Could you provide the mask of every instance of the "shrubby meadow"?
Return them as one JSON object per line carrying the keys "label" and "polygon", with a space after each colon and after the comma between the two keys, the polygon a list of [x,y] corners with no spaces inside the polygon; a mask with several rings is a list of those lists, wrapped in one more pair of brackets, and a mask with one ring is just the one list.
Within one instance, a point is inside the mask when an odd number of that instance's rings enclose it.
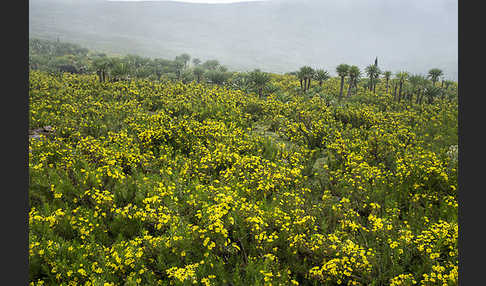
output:
{"label": "shrubby meadow", "polygon": [[[413,78],[402,75],[389,79],[375,77],[367,89],[351,76],[343,82],[339,76],[306,81],[305,72],[281,75],[256,71],[246,77],[236,73],[226,79],[224,84],[182,80],[137,78],[109,81],[100,80],[99,74],[54,73],[31,69],[29,76],[29,117],[31,130],[44,130],[29,138],[29,274],[31,285],[408,285],[458,285],[457,159],[458,123],[457,83],[451,81],[441,93],[434,93],[436,82],[423,99],[408,89],[408,97],[397,97],[396,91],[403,83],[413,85]],[[252,89],[244,87],[243,82],[264,73],[265,84]]]}

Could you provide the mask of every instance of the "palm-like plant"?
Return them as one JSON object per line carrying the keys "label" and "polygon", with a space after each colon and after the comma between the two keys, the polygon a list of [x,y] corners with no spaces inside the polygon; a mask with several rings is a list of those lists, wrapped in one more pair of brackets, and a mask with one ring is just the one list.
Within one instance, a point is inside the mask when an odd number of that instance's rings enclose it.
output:
{"label": "palm-like plant", "polygon": [[361,74],[361,72],[359,68],[357,66],[353,65],[354,66],[350,66],[348,71],[349,79],[349,84],[347,96],[348,98],[351,94],[351,90],[353,86],[354,87],[356,88],[356,95],[357,93],[357,82]]}
{"label": "palm-like plant", "polygon": [[320,69],[317,69],[314,74],[314,79],[319,82],[319,86],[322,86],[322,83],[328,79],[330,78],[330,76],[328,72],[324,70]]}
{"label": "palm-like plant", "polygon": [[302,81],[303,83],[303,91],[305,92],[310,88],[311,84],[311,80],[314,76],[314,70],[309,66],[304,66],[302,67],[301,67],[298,73],[299,78],[301,81],[301,88],[302,86]]}
{"label": "palm-like plant", "polygon": [[392,72],[390,71],[386,71],[382,74],[384,75],[384,79],[386,80],[386,92],[384,93],[388,93],[389,83],[390,78],[392,74]]}
{"label": "palm-like plant", "polygon": [[188,63],[190,63],[190,59],[191,59],[190,55],[186,53],[184,53],[178,56],[176,56],[175,60],[177,61],[181,61],[183,64],[185,69],[186,67],[187,69]]}
{"label": "palm-like plant", "polygon": [[365,70],[370,80],[370,84],[369,86],[371,92],[371,90],[375,93],[377,80],[381,72],[377,65],[373,65],[375,64],[367,66]]}
{"label": "palm-like plant", "polygon": [[105,82],[106,80],[107,75],[107,71],[110,65],[110,63],[107,57],[96,57],[92,62],[92,68],[97,71],[96,72],[99,78],[100,83],[101,82]]}
{"label": "palm-like plant", "polygon": [[203,68],[199,66],[196,66],[193,70],[193,72],[196,78],[198,83],[199,83],[204,73],[205,72]]}
{"label": "palm-like plant", "polygon": [[207,72],[206,70],[205,77],[207,78],[209,82],[215,84],[222,85],[227,81],[229,77],[228,73],[217,70],[208,70]]}
{"label": "palm-like plant", "polygon": [[127,79],[129,75],[130,71],[128,63],[120,59],[115,58],[111,58],[111,74],[114,78],[111,80],[116,80]]}
{"label": "palm-like plant", "polygon": [[198,58],[194,58],[192,61],[194,65],[195,66],[199,66],[197,65],[201,64],[201,60]]}
{"label": "palm-like plant", "polygon": [[206,61],[202,64],[205,69],[212,70],[216,70],[216,68],[220,65],[218,60],[208,60]]}
{"label": "palm-like plant", "polygon": [[[412,99],[412,98],[418,90],[419,87],[422,81],[423,76],[416,74],[412,75],[411,75],[408,80],[410,84],[410,89],[411,87],[409,98],[410,102]],[[418,99],[418,94],[417,97]]]}
{"label": "palm-like plant", "polygon": [[402,97],[403,85],[405,81],[408,77],[408,73],[404,72],[400,72],[396,74],[396,79],[398,80],[399,86],[398,98],[398,102],[400,102]]}
{"label": "palm-like plant", "polygon": [[147,65],[149,64],[150,60],[151,59],[140,57],[142,56],[134,55],[126,55],[124,59],[130,66],[133,70],[134,73],[138,72],[138,70],[142,69]]}
{"label": "palm-like plant", "polygon": [[177,76],[177,79],[181,79],[182,73],[184,69],[185,65],[184,61],[181,58],[177,59],[177,57],[175,61],[174,59],[173,65],[174,71]]}
{"label": "palm-like plant", "polygon": [[451,96],[449,95],[453,94],[449,91],[449,88],[452,84],[452,87],[454,82],[449,80],[444,80],[444,84],[445,86],[442,91],[443,95],[444,98],[447,95]]}
{"label": "palm-like plant", "polygon": [[434,85],[432,85],[429,83],[426,87],[424,91],[424,95],[428,98],[428,103],[431,104],[433,103],[434,99],[440,95],[441,93],[441,92],[440,88],[439,88]]}
{"label": "palm-like plant", "polygon": [[305,76],[304,72],[301,71],[303,70],[300,70],[295,72],[296,77],[299,79],[301,89],[304,90],[304,82]]}
{"label": "palm-like plant", "polygon": [[396,77],[390,80],[391,81],[391,85],[393,89],[393,97],[395,101],[397,98],[398,83],[398,79]]}
{"label": "palm-like plant", "polygon": [[424,94],[424,91],[426,87],[428,82],[425,76],[421,75],[420,74],[419,78],[417,94],[416,103],[421,105]]}
{"label": "palm-like plant", "polygon": [[345,64],[341,64],[336,67],[336,71],[338,75],[341,79],[340,90],[339,97],[341,100],[343,91],[344,85],[344,80],[347,75],[348,75],[348,71],[350,67],[349,65]]}
{"label": "palm-like plant", "polygon": [[445,84],[445,90],[447,91],[453,82],[449,80],[445,80],[444,82]]}
{"label": "palm-like plant", "polygon": [[220,65],[217,67],[218,72],[219,71],[225,73],[229,70],[228,69],[226,66]]}
{"label": "palm-like plant", "polygon": [[442,70],[441,70],[437,68],[434,68],[430,70],[429,69],[428,76],[431,80],[434,87],[435,85],[435,84],[438,80],[443,74]]}
{"label": "palm-like plant", "polygon": [[261,97],[262,97],[263,90],[266,86],[270,80],[270,76],[266,73],[256,69],[249,74],[249,79],[252,84],[257,91],[260,98]]}

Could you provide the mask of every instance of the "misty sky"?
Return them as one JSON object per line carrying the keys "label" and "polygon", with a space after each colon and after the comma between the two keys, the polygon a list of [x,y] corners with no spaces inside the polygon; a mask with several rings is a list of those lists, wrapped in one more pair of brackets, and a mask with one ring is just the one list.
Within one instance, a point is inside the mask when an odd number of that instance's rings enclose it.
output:
{"label": "misty sky", "polygon": [[[29,19],[30,37],[50,38],[77,43],[92,49],[121,54],[133,53],[151,57],[172,58],[184,52],[203,60],[216,59],[233,70],[248,70],[256,68],[273,72],[287,72],[295,70],[304,65],[325,69],[334,74],[335,67],[341,63],[356,65],[362,68],[372,63],[377,55],[381,70],[402,71],[425,74],[430,69],[435,67],[443,69],[446,77],[457,80],[458,44],[458,34],[457,1],[444,0],[271,0],[217,5],[204,5],[200,3],[182,3],[174,0],[167,2],[87,0],[30,0]],[[184,2],[216,2],[219,0],[180,0]],[[232,2],[237,0],[220,0],[220,2]]]}

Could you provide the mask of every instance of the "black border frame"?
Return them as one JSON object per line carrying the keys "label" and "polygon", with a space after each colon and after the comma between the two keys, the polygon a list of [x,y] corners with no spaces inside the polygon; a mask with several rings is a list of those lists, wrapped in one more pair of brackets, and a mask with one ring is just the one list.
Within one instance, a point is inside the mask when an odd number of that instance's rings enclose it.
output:
{"label": "black border frame", "polygon": [[3,127],[2,138],[2,150],[4,154],[2,168],[3,182],[7,181],[8,185],[2,184],[3,206],[0,213],[3,223],[2,228],[3,247],[5,251],[3,256],[2,271],[2,284],[13,285],[28,285],[28,215],[29,211],[28,198],[28,186],[29,182],[28,169],[28,55],[28,44],[29,32],[28,25],[29,1],[8,1],[2,10],[3,46],[2,52],[8,65],[3,65],[1,79],[2,87],[1,92],[3,99],[1,123]]}

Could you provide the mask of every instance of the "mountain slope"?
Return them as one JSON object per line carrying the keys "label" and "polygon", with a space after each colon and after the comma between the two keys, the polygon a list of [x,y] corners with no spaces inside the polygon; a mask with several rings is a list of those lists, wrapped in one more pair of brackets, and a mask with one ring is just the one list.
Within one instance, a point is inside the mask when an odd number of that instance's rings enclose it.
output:
{"label": "mountain slope", "polygon": [[51,39],[58,37],[65,41],[81,44],[89,48],[124,54],[133,53],[154,57],[172,58],[184,52],[203,59],[214,58],[228,64],[229,68],[241,70],[257,68],[275,72],[286,72],[307,64],[332,70],[337,64],[345,62],[363,67],[371,63],[377,55],[382,67],[393,71],[404,69],[413,72],[425,72],[434,66],[443,69],[448,77],[457,79],[457,9],[452,2],[452,9],[444,4],[428,7],[402,2],[380,0],[363,2],[337,1],[333,3],[313,0],[289,1],[270,1],[217,5],[170,2],[124,2],[93,0],[88,1],[72,1],[30,0],[30,21],[29,26],[30,36]]}

